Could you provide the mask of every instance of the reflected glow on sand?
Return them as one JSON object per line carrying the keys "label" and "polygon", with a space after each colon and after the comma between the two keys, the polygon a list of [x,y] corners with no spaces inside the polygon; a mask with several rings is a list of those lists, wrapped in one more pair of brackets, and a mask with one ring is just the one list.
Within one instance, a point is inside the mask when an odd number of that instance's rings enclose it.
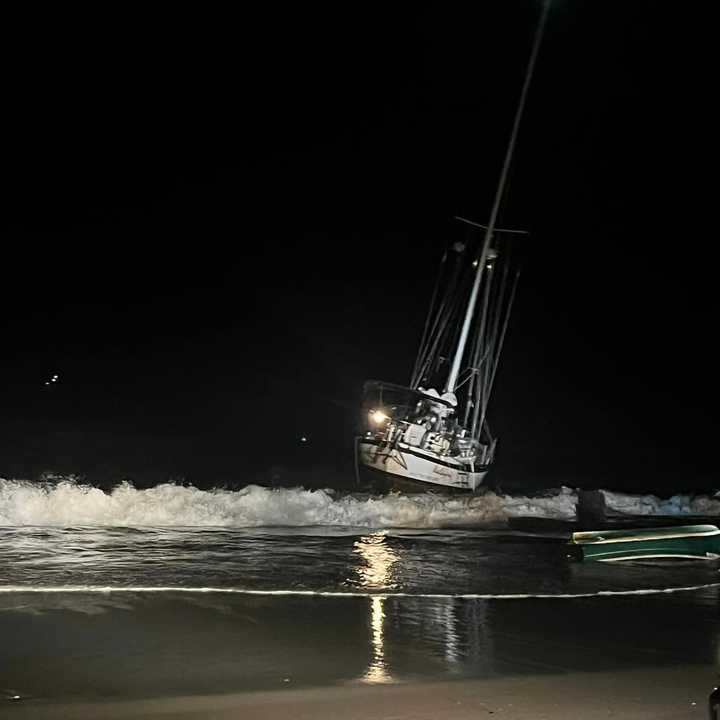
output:
{"label": "reflected glow on sand", "polygon": [[447,661],[451,666],[459,662],[459,638],[455,628],[455,603],[452,599],[444,602],[444,607],[439,608],[440,612],[440,619],[445,631],[445,656]]}
{"label": "reflected glow on sand", "polygon": [[[385,536],[381,533],[361,537],[355,544],[354,550],[362,559],[364,563],[356,569],[361,585],[368,589],[384,589],[392,586],[393,567],[399,559],[397,552],[387,546]],[[376,684],[393,682],[393,678],[388,670],[385,658],[384,635],[385,613],[384,609],[385,597],[373,596],[370,600],[370,617],[372,652],[372,660],[363,677],[364,682]]]}
{"label": "reflected glow on sand", "polygon": [[363,680],[368,683],[377,684],[394,682],[394,680],[387,667],[385,659],[384,636],[384,628],[385,614],[383,605],[386,600],[380,596],[371,598],[371,613],[372,645],[373,655],[372,660],[363,677]]}

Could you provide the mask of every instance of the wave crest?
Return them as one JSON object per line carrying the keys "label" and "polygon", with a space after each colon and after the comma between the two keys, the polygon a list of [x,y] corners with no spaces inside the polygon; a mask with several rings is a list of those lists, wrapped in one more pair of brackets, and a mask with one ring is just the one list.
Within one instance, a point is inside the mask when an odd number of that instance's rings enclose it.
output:
{"label": "wave crest", "polygon": [[[518,516],[571,520],[576,516],[577,493],[566,486],[535,497],[500,495],[490,491],[470,496],[448,496],[431,493],[410,495],[394,494],[375,496],[336,493],[332,490],[308,490],[301,488],[270,488],[252,485],[239,490],[203,490],[193,487],[163,484],[147,489],[137,489],[125,482],[109,492],[78,482],[75,478],[68,477],[40,483],[0,479],[0,526],[42,526],[187,527],[297,527],[320,526],[376,528],[440,528],[491,525]],[[720,501],[716,497],[677,495],[665,501],[651,495],[638,496],[604,492],[609,510],[638,515],[662,515],[720,514]]]}
{"label": "wave crest", "polygon": [[446,496],[429,493],[413,495],[392,494],[383,496],[340,495],[331,490],[306,490],[302,488],[269,488],[251,485],[239,490],[204,490],[165,483],[149,489],[137,489],[125,482],[109,492],[67,478],[43,483],[0,479],[0,526],[97,526],[204,527],[321,526],[426,528],[472,526],[500,522],[514,515],[533,515],[539,517],[574,518],[576,494],[565,487],[548,496],[536,498],[502,496],[489,491],[475,496]]}

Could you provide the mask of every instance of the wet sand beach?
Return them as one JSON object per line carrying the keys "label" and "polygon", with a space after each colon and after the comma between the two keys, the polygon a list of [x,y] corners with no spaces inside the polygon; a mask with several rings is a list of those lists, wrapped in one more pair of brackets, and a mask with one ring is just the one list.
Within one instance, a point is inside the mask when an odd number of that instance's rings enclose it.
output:
{"label": "wet sand beach", "polygon": [[705,718],[707,698],[715,682],[718,645],[717,590],[665,594],[575,599],[475,600],[375,596],[361,597],[252,596],[213,594],[93,593],[12,594],[3,596],[0,623],[3,693],[16,692],[22,699],[0,701],[0,714],[14,718],[348,718],[537,718]]}
{"label": "wet sand beach", "polygon": [[244,720],[268,720],[276,718],[293,718],[297,720],[330,720],[341,717],[347,720],[436,720],[440,718],[467,720],[496,716],[508,720],[560,720],[621,718],[627,720],[703,718],[707,716],[706,691],[713,674],[686,668],[674,669],[572,674],[556,676],[529,676],[471,681],[367,687],[338,687],[149,699],[144,700],[62,704],[13,708],[12,717],[23,718],[79,720],[83,718],[134,719],[140,718]]}

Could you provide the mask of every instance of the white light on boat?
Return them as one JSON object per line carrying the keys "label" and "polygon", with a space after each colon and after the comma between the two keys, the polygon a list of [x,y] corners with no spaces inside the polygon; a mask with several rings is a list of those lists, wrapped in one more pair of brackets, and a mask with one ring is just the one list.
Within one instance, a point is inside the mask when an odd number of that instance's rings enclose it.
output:
{"label": "white light on boat", "polygon": [[478,259],[477,261],[476,259],[472,264],[473,267],[477,267],[479,263]]}
{"label": "white light on boat", "polygon": [[377,424],[380,424],[388,420],[389,420],[389,416],[382,412],[378,410],[371,413],[371,420]]}
{"label": "white light on boat", "polygon": [[300,439],[300,440],[302,443],[306,443],[307,442],[307,438],[306,436],[302,436]]}

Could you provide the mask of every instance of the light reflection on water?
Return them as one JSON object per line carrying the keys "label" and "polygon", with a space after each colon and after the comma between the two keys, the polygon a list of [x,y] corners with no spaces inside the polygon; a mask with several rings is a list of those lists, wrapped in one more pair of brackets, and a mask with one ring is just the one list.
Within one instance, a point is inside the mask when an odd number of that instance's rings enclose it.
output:
{"label": "light reflection on water", "polygon": [[[396,681],[386,654],[386,605],[390,607],[396,629],[402,628],[404,618],[410,620],[407,627],[421,629],[420,638],[434,654],[444,659],[445,671],[451,674],[462,672],[463,661],[468,657],[473,657],[476,661],[481,657],[488,658],[490,649],[485,619],[487,602],[462,603],[453,598],[445,598],[430,602],[415,602],[406,598],[401,606],[391,598],[378,595],[369,598],[369,605],[372,655],[369,665],[362,678],[364,682],[374,684],[390,683]],[[385,534],[379,532],[360,537],[354,544],[354,550],[364,561],[355,568],[359,584],[369,591],[388,590],[394,588],[393,571],[397,564],[402,562],[401,552],[388,546]],[[465,616],[465,643],[461,639],[457,615],[461,607]]]}
{"label": "light reflection on water", "polygon": [[[384,533],[374,533],[358,539],[354,544],[354,550],[363,560],[354,570],[360,585],[369,590],[384,590],[392,588],[392,569],[399,559],[398,553],[387,546]],[[365,682],[373,684],[388,683],[394,681],[387,668],[384,647],[384,629],[385,615],[383,605],[385,601],[382,596],[370,597],[370,616],[372,659],[363,677]]]}
{"label": "light reflection on water", "polygon": [[447,599],[438,609],[439,621],[445,630],[445,657],[450,667],[457,663],[458,657],[458,636],[455,630],[454,603],[451,599]]}
{"label": "light reflection on water", "polygon": [[371,607],[372,649],[372,659],[363,677],[365,682],[373,684],[379,684],[392,682],[393,678],[388,669],[385,658],[384,639],[384,629],[385,615],[383,606],[385,599],[379,596],[370,598]]}
{"label": "light reflection on water", "polygon": [[[393,568],[400,559],[398,551],[391,548],[386,542],[386,535],[380,532],[360,537],[354,544],[354,551],[363,561],[353,569],[360,587],[373,591],[394,589],[396,585],[393,581]],[[349,584],[353,584],[353,578],[349,578]]]}

